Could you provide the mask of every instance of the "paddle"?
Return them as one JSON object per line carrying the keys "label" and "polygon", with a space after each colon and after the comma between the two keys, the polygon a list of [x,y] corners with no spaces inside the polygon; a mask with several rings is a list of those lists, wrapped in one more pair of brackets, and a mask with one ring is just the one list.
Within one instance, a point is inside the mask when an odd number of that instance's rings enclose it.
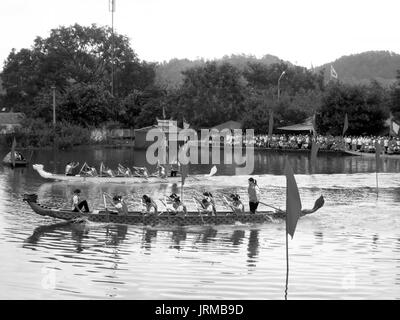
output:
{"label": "paddle", "polygon": [[198,211],[199,215],[201,218],[203,224],[204,224],[204,220],[202,216],[200,208],[199,208],[197,203],[197,199],[193,198],[192,198]]}
{"label": "paddle", "polygon": [[263,202],[259,201],[259,203],[274,209],[280,212],[284,212],[284,211],[280,209],[270,205]]}

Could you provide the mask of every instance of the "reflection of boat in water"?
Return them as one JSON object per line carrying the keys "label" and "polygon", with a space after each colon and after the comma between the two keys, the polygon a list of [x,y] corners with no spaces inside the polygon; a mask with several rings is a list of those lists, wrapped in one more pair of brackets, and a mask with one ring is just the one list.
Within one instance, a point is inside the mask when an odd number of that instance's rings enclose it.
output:
{"label": "reflection of boat in water", "polygon": [[[23,200],[28,203],[35,213],[44,216],[48,216],[64,220],[69,220],[77,218],[84,218],[90,221],[96,222],[141,225],[139,224],[148,225],[166,224],[171,225],[193,225],[216,224],[234,224],[238,222],[243,223],[260,223],[269,222],[275,218],[284,218],[287,214],[283,211],[261,211],[256,214],[245,213],[241,214],[234,214],[230,211],[218,211],[217,215],[213,216],[200,214],[198,211],[188,211],[186,215],[179,214],[175,215],[164,213],[160,215],[150,214],[145,215],[139,211],[129,211],[128,214],[118,214],[115,212],[106,210],[95,213],[81,213],[70,210],[48,207],[37,203],[37,195],[25,195]],[[313,208],[302,210],[301,214],[302,216],[313,213],[323,206],[324,202],[324,198],[320,196],[315,203]]]}
{"label": "reflection of boat in water", "polygon": [[[359,156],[367,158],[375,158],[377,154],[373,153],[363,152],[357,151],[347,150],[345,151],[344,151],[346,155],[357,156]],[[387,159],[400,159],[400,154],[386,154],[386,153],[380,155],[380,158]]]}
{"label": "reflection of boat in water", "polygon": [[32,235],[25,240],[25,244],[37,244],[41,238],[47,235],[53,234],[58,231],[71,231],[72,239],[76,240],[77,250],[80,253],[83,249],[82,244],[84,237],[88,234],[90,230],[101,228],[104,228],[106,232],[106,239],[107,237],[106,245],[119,245],[121,241],[125,240],[128,229],[127,225],[106,224],[108,225],[100,224],[92,224],[83,218],[79,218],[52,224],[50,225],[45,225],[35,228]]}
{"label": "reflection of boat in water", "polygon": [[[164,178],[156,176],[151,176],[147,177],[141,176],[113,176],[115,177],[107,176],[94,176],[72,175],[54,174],[50,172],[44,170],[44,166],[40,164],[33,164],[33,169],[37,171],[42,178],[57,181],[81,182],[96,183],[117,183],[121,184],[126,183],[177,183],[181,181],[181,176],[168,177]],[[202,181],[215,174],[215,169],[209,173],[211,174],[197,175],[193,175],[186,177],[185,181],[188,182]]]}

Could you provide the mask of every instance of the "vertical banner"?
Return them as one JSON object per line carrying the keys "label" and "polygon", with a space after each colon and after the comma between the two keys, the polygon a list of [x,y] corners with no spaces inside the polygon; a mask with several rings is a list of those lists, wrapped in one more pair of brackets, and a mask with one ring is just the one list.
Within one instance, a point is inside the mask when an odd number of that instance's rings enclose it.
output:
{"label": "vertical banner", "polygon": [[344,124],[342,136],[344,136],[344,135],[348,128],[348,117],[347,112],[345,115]]}
{"label": "vertical banner", "polygon": [[273,115],[273,111],[271,108],[269,111],[269,119],[268,136],[268,140],[270,145],[272,137],[273,129],[273,122],[274,124]]}
{"label": "vertical banner", "polygon": [[312,173],[315,173],[316,164],[317,160],[317,154],[319,149],[319,145],[314,138],[313,140],[312,138],[311,158],[311,167]]}
{"label": "vertical banner", "polygon": [[291,167],[288,160],[286,159],[285,167],[286,183],[287,187],[286,188],[286,232],[293,238],[297,223],[301,213],[301,202],[299,193],[292,168]]}
{"label": "vertical banner", "polygon": [[382,149],[381,145],[379,141],[375,141],[375,148],[376,166],[376,185],[377,193],[379,192],[378,181],[378,173],[380,170],[380,157]]}

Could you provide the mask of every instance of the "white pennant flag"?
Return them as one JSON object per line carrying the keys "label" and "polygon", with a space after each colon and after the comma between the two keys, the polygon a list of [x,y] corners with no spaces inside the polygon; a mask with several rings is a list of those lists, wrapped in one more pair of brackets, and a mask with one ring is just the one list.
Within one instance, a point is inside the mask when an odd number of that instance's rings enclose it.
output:
{"label": "white pennant flag", "polygon": [[109,11],[114,12],[115,12],[116,0],[109,0]]}
{"label": "white pennant flag", "polygon": [[330,69],[331,78],[333,78],[337,79],[338,77],[338,76],[335,70],[331,64],[331,71]]}

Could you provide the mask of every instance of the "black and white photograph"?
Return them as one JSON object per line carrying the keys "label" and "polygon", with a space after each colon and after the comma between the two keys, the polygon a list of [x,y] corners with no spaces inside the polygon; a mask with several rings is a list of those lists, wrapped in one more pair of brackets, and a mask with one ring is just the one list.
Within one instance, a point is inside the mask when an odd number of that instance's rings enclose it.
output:
{"label": "black and white photograph", "polygon": [[153,320],[229,316],[248,319],[250,310],[245,301],[326,300],[400,300],[400,38],[398,18],[400,7],[399,0],[300,0],[2,0],[0,16],[0,282],[0,300],[115,300],[154,301],[147,312]]}

